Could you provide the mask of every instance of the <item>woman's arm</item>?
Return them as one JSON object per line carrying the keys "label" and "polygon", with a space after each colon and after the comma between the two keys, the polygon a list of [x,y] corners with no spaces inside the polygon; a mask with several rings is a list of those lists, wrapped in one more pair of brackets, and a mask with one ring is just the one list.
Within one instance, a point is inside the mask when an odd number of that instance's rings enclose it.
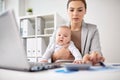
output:
{"label": "woman's arm", "polygon": [[[103,62],[105,59],[102,54],[101,50],[100,41],[99,34],[98,30],[96,26],[92,26],[94,27],[89,27],[89,36],[91,36],[90,40],[89,44],[90,43],[89,47],[90,51],[88,53],[90,54],[85,54],[83,58],[84,63],[85,62],[89,62],[89,61],[93,63],[93,65],[94,65],[100,62]],[[86,58],[86,56],[87,56],[87,57]]]}
{"label": "woman's arm", "polygon": [[92,52],[96,51],[102,55],[100,42],[99,33],[97,27],[94,27],[93,33],[91,39],[91,40],[90,44],[91,42],[90,47],[90,52],[88,53],[94,53]]}

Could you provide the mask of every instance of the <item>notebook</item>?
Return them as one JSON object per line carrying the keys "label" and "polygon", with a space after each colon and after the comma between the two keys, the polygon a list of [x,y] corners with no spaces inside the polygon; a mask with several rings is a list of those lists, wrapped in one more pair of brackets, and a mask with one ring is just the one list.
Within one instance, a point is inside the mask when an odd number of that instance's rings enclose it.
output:
{"label": "notebook", "polygon": [[11,69],[17,70],[30,71],[36,71],[54,68],[57,67],[56,64],[48,63],[33,63],[31,64],[35,64],[31,66],[29,63],[28,64],[26,52],[23,44],[22,39],[20,35],[19,29],[16,21],[14,11],[12,10],[8,10],[0,14],[0,68]]}

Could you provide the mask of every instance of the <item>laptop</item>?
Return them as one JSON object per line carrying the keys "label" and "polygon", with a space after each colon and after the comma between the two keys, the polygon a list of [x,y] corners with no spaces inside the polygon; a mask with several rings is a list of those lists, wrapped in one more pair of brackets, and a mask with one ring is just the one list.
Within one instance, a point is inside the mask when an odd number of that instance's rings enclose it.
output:
{"label": "laptop", "polygon": [[14,11],[12,10],[8,10],[0,14],[0,68],[11,69],[17,70],[30,71],[38,71],[54,68],[58,67],[57,66],[56,64],[48,63],[32,63],[32,64],[31,66],[27,60],[27,55],[22,41],[22,37],[20,35],[19,29],[15,18]]}

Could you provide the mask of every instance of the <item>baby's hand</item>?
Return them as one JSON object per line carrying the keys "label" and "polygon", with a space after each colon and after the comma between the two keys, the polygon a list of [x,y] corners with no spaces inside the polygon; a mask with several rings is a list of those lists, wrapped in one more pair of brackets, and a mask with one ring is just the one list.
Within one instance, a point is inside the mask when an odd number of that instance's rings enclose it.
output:
{"label": "baby's hand", "polygon": [[40,60],[40,62],[48,63],[48,60],[42,59],[44,60]]}
{"label": "baby's hand", "polygon": [[82,64],[82,60],[74,60],[73,63],[78,64]]}

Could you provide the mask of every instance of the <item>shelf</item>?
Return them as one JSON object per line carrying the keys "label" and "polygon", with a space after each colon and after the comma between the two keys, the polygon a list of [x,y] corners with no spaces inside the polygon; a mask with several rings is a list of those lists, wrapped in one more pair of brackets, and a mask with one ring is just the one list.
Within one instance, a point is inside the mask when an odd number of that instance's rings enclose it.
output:
{"label": "shelf", "polygon": [[20,32],[23,40],[23,44],[24,43],[27,54],[27,58],[33,58],[28,60],[32,61],[31,60],[35,62],[39,61],[38,60],[38,58],[40,58],[44,53],[48,45],[50,40],[51,40],[51,37],[53,33],[61,24],[65,24],[65,20],[60,16],[57,13],[53,12],[54,13],[50,13],[35,15],[29,15],[21,17],[20,18]]}
{"label": "shelf", "polygon": [[52,27],[50,28],[45,28],[45,30],[54,30],[54,28]]}
{"label": "shelf", "polygon": [[50,21],[54,19],[54,16],[57,14],[54,12],[52,13],[45,14],[33,15],[22,16],[21,15],[20,20],[24,19],[35,18],[42,18],[47,21]]}
{"label": "shelf", "polygon": [[35,35],[30,35],[32,36],[27,36],[21,37],[24,39],[31,38],[35,38]]}
{"label": "shelf", "polygon": [[31,38],[35,38],[38,37],[36,38],[45,37],[51,37],[53,35],[51,34],[44,34],[42,35],[36,35],[38,36],[33,35],[24,37],[21,37],[24,39]]}
{"label": "shelf", "polygon": [[51,34],[44,34],[42,35],[37,35],[38,39],[40,37],[51,37],[53,35]]}
{"label": "shelf", "polygon": [[41,56],[37,55],[39,56],[26,56],[30,58],[35,58],[35,57],[39,58],[43,57]]}

